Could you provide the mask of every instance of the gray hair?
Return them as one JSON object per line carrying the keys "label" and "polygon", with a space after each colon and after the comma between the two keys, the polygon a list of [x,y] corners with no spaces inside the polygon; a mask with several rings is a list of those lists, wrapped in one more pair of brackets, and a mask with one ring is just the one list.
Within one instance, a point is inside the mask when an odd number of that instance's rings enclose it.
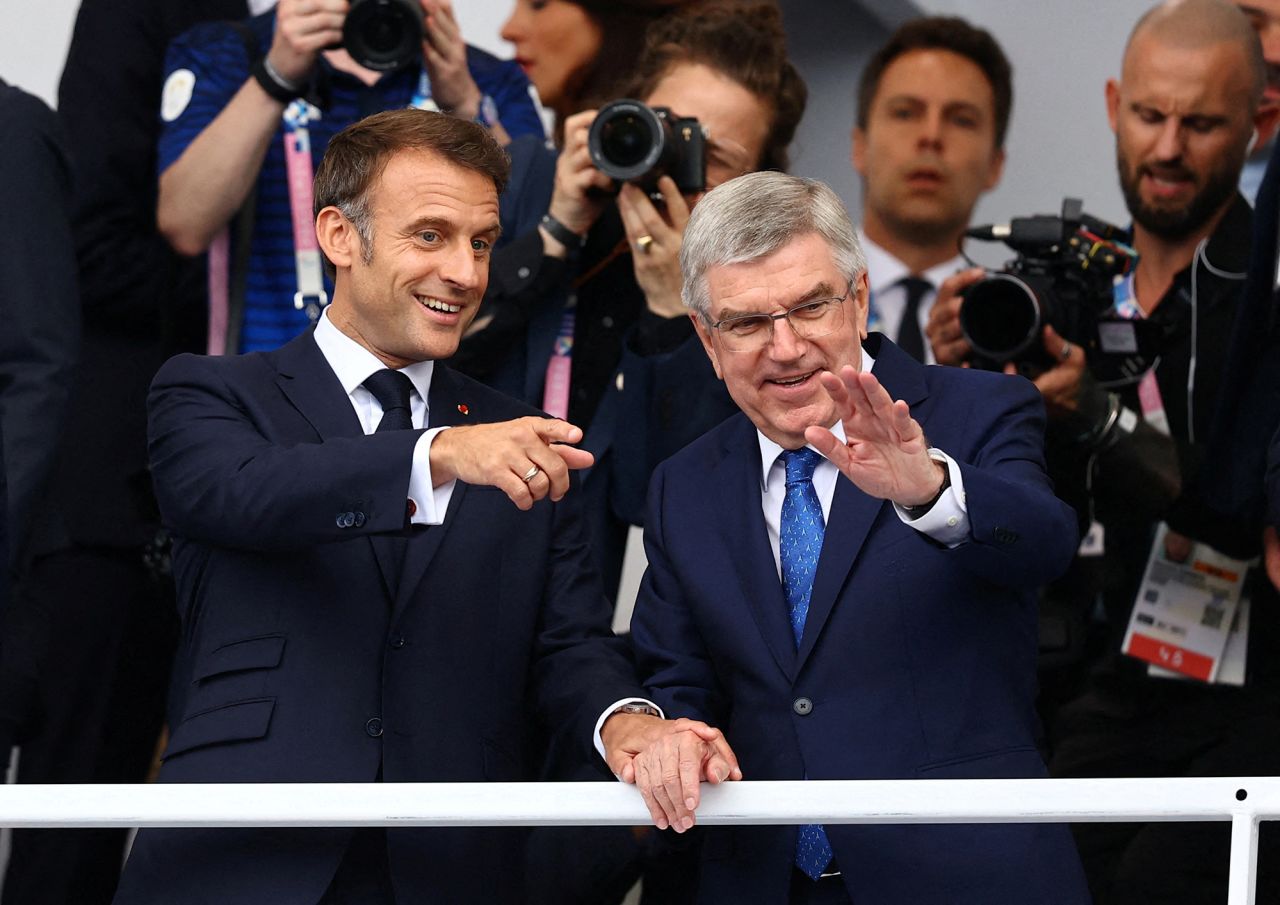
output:
{"label": "gray hair", "polygon": [[713,189],[698,202],[686,226],[681,251],[683,304],[709,324],[710,302],[706,274],[711,267],[752,262],[768,256],[802,235],[817,233],[826,241],[835,264],[853,282],[866,271],[865,257],[843,203],[830,187],[819,181],[771,171],[761,171],[737,177]]}

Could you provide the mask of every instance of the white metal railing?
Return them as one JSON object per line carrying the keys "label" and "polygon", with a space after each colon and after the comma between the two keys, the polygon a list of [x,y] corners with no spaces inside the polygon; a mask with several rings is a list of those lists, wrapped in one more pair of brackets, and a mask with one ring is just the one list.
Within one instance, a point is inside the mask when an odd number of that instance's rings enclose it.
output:
{"label": "white metal railing", "polygon": [[[0,785],[0,827],[210,827],[633,825],[649,823],[648,813],[634,786],[606,783],[345,783],[303,784]],[[742,782],[704,788],[697,819],[704,825],[822,823],[920,823],[1173,822],[1230,821],[1232,825],[1228,905],[1254,905],[1259,820],[1280,819],[1280,778],[1275,777],[1156,779],[1058,779]]]}

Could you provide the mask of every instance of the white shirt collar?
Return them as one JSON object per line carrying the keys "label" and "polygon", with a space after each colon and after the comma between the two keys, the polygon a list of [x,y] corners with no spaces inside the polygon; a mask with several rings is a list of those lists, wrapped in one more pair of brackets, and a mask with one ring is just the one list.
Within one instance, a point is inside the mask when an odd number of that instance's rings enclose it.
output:
{"label": "white shirt collar", "polygon": [[[313,336],[317,345],[342,385],[344,391],[350,396],[372,374],[387,367],[374,354],[332,324],[325,309],[317,323]],[[428,398],[435,361],[426,360],[412,364],[398,370],[409,377],[420,398],[425,402]]]}
{"label": "white shirt collar", "polygon": [[[859,231],[859,237],[866,255],[870,290],[873,295],[882,293],[892,287],[905,277],[912,275],[908,267],[888,251],[867,237],[864,232]],[[925,271],[921,276],[932,284],[936,289],[945,279],[968,266],[962,255],[958,255]]]}
{"label": "white shirt collar", "polygon": [[[767,491],[769,474],[775,463],[784,450],[781,446],[765,435],[757,427],[757,435],[761,456],[761,485],[762,491]],[[846,440],[842,422],[838,421],[829,428],[841,443]],[[867,370],[874,370],[874,359],[864,351],[862,355],[862,367]]]}

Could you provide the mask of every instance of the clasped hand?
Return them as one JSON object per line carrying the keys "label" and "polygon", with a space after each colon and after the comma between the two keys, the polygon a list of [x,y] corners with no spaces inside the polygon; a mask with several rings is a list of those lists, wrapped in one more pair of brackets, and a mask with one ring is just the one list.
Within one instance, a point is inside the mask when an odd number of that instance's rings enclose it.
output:
{"label": "clasped hand", "polygon": [[654,716],[615,713],[605,723],[600,732],[610,768],[621,781],[636,784],[658,829],[671,828],[681,834],[696,823],[695,811],[700,801],[700,785],[703,781],[715,784],[743,779],[735,754],[721,732],[703,722],[688,719],[666,720]]}

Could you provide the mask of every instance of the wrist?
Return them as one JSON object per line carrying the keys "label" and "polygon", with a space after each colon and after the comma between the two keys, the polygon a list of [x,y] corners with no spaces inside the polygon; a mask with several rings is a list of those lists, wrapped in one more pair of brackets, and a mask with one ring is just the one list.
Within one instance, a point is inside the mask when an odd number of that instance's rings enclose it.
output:
{"label": "wrist", "polygon": [[585,232],[578,232],[565,223],[549,210],[542,218],[539,225],[544,237],[548,236],[564,247],[566,251],[575,251],[582,248],[586,242]]}
{"label": "wrist", "polygon": [[272,62],[268,53],[260,58],[251,70],[251,76],[268,96],[279,103],[286,104],[306,94],[306,81],[283,74]]}
{"label": "wrist", "polygon": [[950,472],[945,460],[937,458],[930,453],[931,459],[938,482],[936,489],[931,495],[915,503],[901,503],[897,504],[909,515],[917,517],[925,514],[934,506],[951,485]]}

